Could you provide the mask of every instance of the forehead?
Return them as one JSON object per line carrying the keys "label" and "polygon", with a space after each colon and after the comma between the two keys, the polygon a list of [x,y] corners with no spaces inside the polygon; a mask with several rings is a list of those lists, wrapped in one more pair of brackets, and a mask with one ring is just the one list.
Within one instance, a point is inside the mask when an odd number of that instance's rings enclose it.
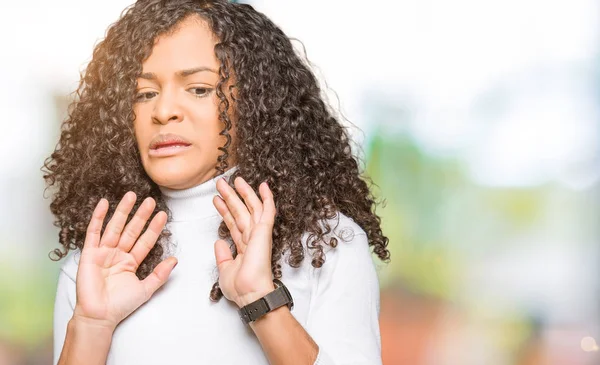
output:
{"label": "forehead", "polygon": [[214,69],[218,69],[218,62],[214,53],[214,47],[217,41],[208,24],[204,20],[197,16],[190,16],[181,21],[174,30],[158,37],[155,41],[151,54],[143,63],[143,72],[152,72],[156,73],[167,72],[191,68],[201,66],[206,66]]}

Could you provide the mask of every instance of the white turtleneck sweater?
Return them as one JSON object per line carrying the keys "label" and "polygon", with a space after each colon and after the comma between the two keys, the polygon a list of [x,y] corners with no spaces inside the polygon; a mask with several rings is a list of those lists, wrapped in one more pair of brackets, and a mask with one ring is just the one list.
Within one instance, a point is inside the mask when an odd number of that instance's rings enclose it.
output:
{"label": "white turtleneck sweater", "polygon": [[[218,273],[214,255],[214,243],[218,238],[217,229],[222,220],[212,202],[213,195],[217,195],[216,182],[220,176],[183,191],[160,188],[173,215],[173,220],[167,223],[175,246],[173,254],[179,261],[166,284],[154,294],[152,298],[120,323],[113,334],[107,365],[125,365],[204,364],[211,365],[268,364],[268,360],[251,328],[240,321],[237,305],[223,298],[218,303],[210,302],[209,293]],[[365,233],[353,220],[340,213],[331,223],[338,241],[336,249],[325,245],[326,261],[320,270],[311,266],[309,249],[300,268],[293,268],[282,262],[282,280],[289,290],[294,300],[294,307],[291,312],[319,346],[319,353],[315,364],[326,365],[356,364],[373,365],[381,364],[381,344],[378,320],[379,312],[379,283]],[[64,341],[67,327],[76,303],[76,277],[80,252],[73,251],[66,257],[59,273],[54,312],[54,365],[58,362]],[[235,168],[224,173],[227,179]],[[302,238],[306,248],[307,233]]]}

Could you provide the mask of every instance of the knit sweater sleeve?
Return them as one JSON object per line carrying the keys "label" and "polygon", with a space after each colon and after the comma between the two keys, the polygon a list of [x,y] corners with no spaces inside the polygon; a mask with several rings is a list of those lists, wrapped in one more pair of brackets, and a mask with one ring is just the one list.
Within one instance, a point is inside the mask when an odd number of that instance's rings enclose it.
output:
{"label": "knit sweater sleeve", "polygon": [[66,333],[68,323],[72,316],[76,301],[76,286],[75,281],[77,270],[77,265],[74,258],[73,251],[66,258],[59,272],[54,306],[53,329],[53,365],[57,364],[64,344]]}
{"label": "knit sweater sleeve", "polygon": [[366,234],[356,226],[354,237],[345,242],[339,238],[336,247],[328,250],[325,262],[321,268],[313,269],[312,276],[314,282],[312,296],[306,330],[320,347],[315,365],[376,365],[381,364],[381,342],[379,324],[380,299],[378,276],[371,255]]}

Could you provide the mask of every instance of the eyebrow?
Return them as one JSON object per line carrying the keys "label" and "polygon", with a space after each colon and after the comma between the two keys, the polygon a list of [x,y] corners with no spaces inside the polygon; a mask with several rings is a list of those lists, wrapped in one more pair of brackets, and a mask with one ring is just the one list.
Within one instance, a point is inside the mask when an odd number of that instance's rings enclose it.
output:
{"label": "eyebrow", "polygon": [[[181,70],[176,72],[176,75],[182,78],[184,78],[196,73],[203,72],[212,72],[216,74],[217,74],[217,71],[205,66],[199,66],[201,67],[197,67],[189,69]],[[139,78],[150,80],[156,80],[157,78],[156,74],[151,72],[147,72],[140,75],[139,74]]]}

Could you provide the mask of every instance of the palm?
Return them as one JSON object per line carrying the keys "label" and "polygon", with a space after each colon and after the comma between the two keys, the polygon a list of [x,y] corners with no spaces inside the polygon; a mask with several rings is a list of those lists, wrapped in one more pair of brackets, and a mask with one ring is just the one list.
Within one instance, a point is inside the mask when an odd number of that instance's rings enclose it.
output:
{"label": "palm", "polygon": [[225,200],[216,197],[214,203],[229,229],[238,253],[234,260],[226,242],[222,240],[218,240],[215,245],[215,253],[219,270],[219,285],[225,297],[241,306],[253,301],[273,289],[271,266],[272,235],[274,219],[276,213],[271,191],[266,184],[259,186],[262,202],[256,195],[250,186],[242,179],[238,178],[235,182],[236,188],[243,198],[245,203],[240,200],[230,186],[222,181],[218,182],[217,187]]}
{"label": "palm", "polygon": [[142,303],[146,296],[144,287],[135,274],[135,262],[131,254],[123,252],[116,248],[103,247],[83,251],[79,265],[78,280],[87,284],[77,286],[78,303],[92,318],[101,319],[107,319],[113,323],[117,323],[119,318],[125,318],[136,309],[136,303]]}
{"label": "palm", "polygon": [[[265,274],[265,265],[268,269],[269,283],[271,283],[270,276],[270,252],[272,229],[268,225],[259,223],[256,226],[252,227],[246,239],[243,234],[236,246],[238,246],[238,254],[234,260],[228,265],[223,265],[220,275],[221,288],[225,289],[224,295],[229,298],[234,298],[239,293],[244,293],[246,288],[250,288],[260,283]],[[267,259],[263,250],[264,242],[268,242],[269,250]],[[230,287],[234,291],[228,291]]]}
{"label": "palm", "polygon": [[74,316],[96,321],[103,325],[114,327],[147,300],[167,279],[176,261],[171,259],[161,262],[149,276],[143,280],[139,280],[136,275],[136,270],[155,243],[166,222],[166,214],[162,212],[157,213],[150,223],[147,230],[140,236],[141,231],[154,209],[155,204],[152,199],[147,199],[140,207],[123,232],[123,227],[135,202],[135,194],[128,194],[121,201],[105,230],[104,235],[100,237],[102,223],[108,207],[104,199],[98,204],[89,225],[85,243],[81,255],[77,276],[77,304],[74,312]]}

